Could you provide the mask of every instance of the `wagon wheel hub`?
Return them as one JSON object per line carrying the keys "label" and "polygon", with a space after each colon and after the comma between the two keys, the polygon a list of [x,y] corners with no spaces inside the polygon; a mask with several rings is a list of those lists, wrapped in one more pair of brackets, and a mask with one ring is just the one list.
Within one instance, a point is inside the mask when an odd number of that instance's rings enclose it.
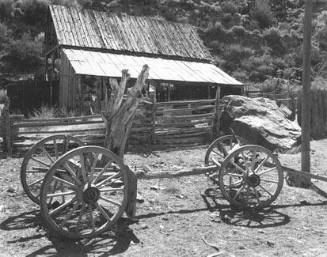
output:
{"label": "wagon wheel hub", "polygon": [[251,175],[246,177],[246,180],[245,180],[247,184],[251,187],[255,187],[259,185],[261,181],[260,178],[261,177],[255,174],[253,174]]}
{"label": "wagon wheel hub", "polygon": [[100,192],[98,188],[91,186],[84,190],[82,195],[83,199],[84,202],[88,204],[92,204],[97,202],[98,201],[100,196]]}

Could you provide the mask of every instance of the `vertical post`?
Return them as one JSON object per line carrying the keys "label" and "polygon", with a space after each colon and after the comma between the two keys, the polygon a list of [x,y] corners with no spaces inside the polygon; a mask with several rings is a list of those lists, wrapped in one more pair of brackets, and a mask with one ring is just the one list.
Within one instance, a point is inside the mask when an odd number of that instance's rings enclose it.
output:
{"label": "vertical post", "polygon": [[156,143],[155,129],[156,111],[156,94],[154,86],[149,85],[151,87],[149,91],[150,97],[152,103],[151,116],[151,127],[152,125],[151,134],[151,141],[152,145],[155,145]]}
{"label": "vertical post", "polygon": [[220,93],[221,89],[220,86],[217,86],[216,93],[215,110],[215,117],[213,123],[213,133],[214,137],[217,137],[219,135],[220,127],[220,105]]}
{"label": "vertical post", "polygon": [[303,87],[302,94],[302,119],[301,123],[302,133],[301,138],[302,142],[301,161],[301,170],[303,171],[310,172],[310,105],[311,99],[310,95],[311,79],[311,49],[312,19],[312,0],[306,0],[305,3],[304,31],[303,52],[303,72],[302,83]]}
{"label": "vertical post", "polygon": [[7,96],[3,96],[4,106],[2,110],[2,119],[3,125],[2,130],[3,128],[4,142],[4,146],[9,156],[12,156],[12,141],[11,124],[9,108],[10,102],[9,98]]}

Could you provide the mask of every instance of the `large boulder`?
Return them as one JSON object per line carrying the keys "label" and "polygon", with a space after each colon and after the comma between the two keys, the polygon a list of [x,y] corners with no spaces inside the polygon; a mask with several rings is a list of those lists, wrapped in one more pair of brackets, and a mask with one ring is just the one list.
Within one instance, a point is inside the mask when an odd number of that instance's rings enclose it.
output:
{"label": "large boulder", "polygon": [[301,129],[297,123],[287,119],[287,112],[285,112],[285,108],[280,108],[275,101],[265,98],[252,98],[236,95],[231,95],[223,97],[222,101],[229,116],[235,118],[231,124],[231,127],[235,132],[238,135],[246,139],[249,143],[261,145],[271,150],[277,150],[282,152],[286,152],[299,144],[301,133]]}

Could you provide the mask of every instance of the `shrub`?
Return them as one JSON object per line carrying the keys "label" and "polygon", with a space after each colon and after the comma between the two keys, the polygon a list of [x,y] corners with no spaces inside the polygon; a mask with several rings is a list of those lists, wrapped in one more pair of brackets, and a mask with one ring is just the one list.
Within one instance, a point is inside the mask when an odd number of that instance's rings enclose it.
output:
{"label": "shrub", "polygon": [[231,45],[225,49],[224,54],[225,59],[236,63],[240,63],[241,60],[250,56],[253,54],[253,50],[251,48],[245,47],[239,44],[233,44]]}
{"label": "shrub", "polygon": [[282,42],[280,32],[277,28],[272,28],[265,30],[263,34],[265,40],[268,46],[271,47],[273,55],[280,56],[284,54],[285,54],[286,50]]}
{"label": "shrub", "polygon": [[239,70],[235,70],[232,74],[233,77],[242,82],[243,82],[247,81],[249,76],[248,75],[245,71],[241,70],[237,69]]}
{"label": "shrub", "polygon": [[48,1],[44,0],[25,0],[22,2],[21,9],[23,14],[22,15],[24,22],[30,25],[36,26],[41,28],[45,26],[47,17],[48,5]]}
{"label": "shrub", "polygon": [[242,26],[233,26],[231,29],[232,33],[237,36],[239,37],[243,37],[246,33],[246,31],[244,27]]}
{"label": "shrub", "polygon": [[237,12],[238,10],[238,9],[235,5],[234,3],[228,1],[227,3],[227,1],[222,3],[221,4],[220,6],[222,10],[225,13],[233,14]]}
{"label": "shrub", "polygon": [[3,21],[8,19],[11,18],[12,8],[12,0],[0,0],[0,20],[2,20]]}
{"label": "shrub", "polygon": [[27,71],[34,70],[42,64],[41,51],[42,45],[42,41],[35,41],[31,38],[30,34],[24,33],[22,38],[14,41],[8,46],[6,60],[8,62],[13,66],[23,71]]}
{"label": "shrub", "polygon": [[269,5],[269,1],[267,0],[256,0],[256,4],[255,7],[251,13],[251,15],[258,23],[260,27],[260,28],[264,29],[265,28],[271,27],[274,22],[274,18],[273,14]]}
{"label": "shrub", "polygon": [[222,19],[222,23],[225,27],[229,27],[231,22],[232,22],[233,18],[231,14],[229,13],[227,13],[223,15]]}
{"label": "shrub", "polygon": [[327,49],[327,27],[326,25],[323,29],[319,30],[316,36],[317,40],[319,44],[319,48],[326,51]]}

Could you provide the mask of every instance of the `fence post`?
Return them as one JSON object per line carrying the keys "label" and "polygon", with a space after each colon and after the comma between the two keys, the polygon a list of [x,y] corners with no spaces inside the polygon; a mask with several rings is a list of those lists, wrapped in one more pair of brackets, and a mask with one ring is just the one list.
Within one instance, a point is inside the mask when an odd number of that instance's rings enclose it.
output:
{"label": "fence post", "polygon": [[213,135],[214,137],[218,137],[220,129],[220,111],[221,113],[220,106],[220,92],[221,88],[218,86],[216,90],[216,94],[215,109],[215,116],[213,122],[213,129],[212,127]]}
{"label": "fence post", "polygon": [[12,156],[12,141],[11,128],[10,111],[9,113],[10,100],[6,94],[6,91],[5,94],[1,94],[1,100],[3,107],[2,105],[1,116],[2,124],[1,128],[4,142],[4,146],[5,150],[9,156]]}

